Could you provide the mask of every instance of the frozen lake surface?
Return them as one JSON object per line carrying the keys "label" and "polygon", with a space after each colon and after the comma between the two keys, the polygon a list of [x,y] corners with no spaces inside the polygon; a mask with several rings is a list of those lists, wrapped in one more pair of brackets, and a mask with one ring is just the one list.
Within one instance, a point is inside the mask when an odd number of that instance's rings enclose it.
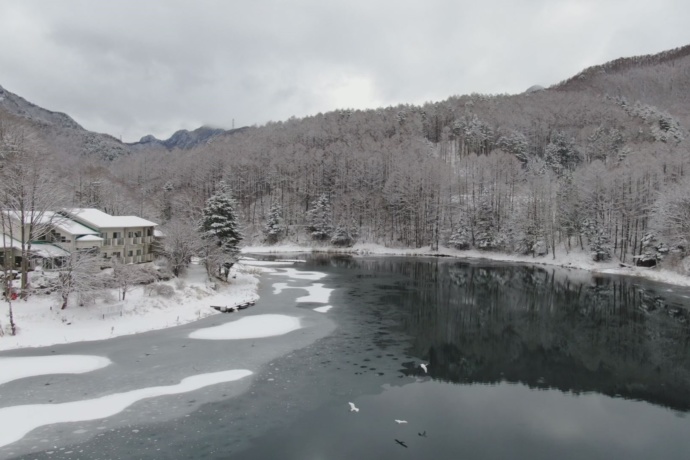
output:
{"label": "frozen lake surface", "polygon": [[[1,458],[63,459],[74,458],[336,459],[463,458],[482,459],[683,458],[690,449],[690,328],[687,298],[690,290],[637,279],[593,274],[580,271],[485,262],[395,257],[350,258],[309,256],[306,263],[293,266],[271,265],[277,273],[263,275],[257,305],[243,312],[224,315],[177,328],[108,341],[3,353],[1,358],[55,353],[104,356],[113,364],[81,374],[44,375],[15,380],[0,386],[0,406],[58,403],[180,383],[185,376],[240,369],[253,372],[246,377],[187,392],[138,401],[114,416],[88,422],[62,423],[38,428],[17,442],[0,449]],[[260,315],[272,315],[274,335],[262,337],[253,332]],[[220,331],[214,340],[190,339],[190,335],[204,330]],[[246,321],[245,336],[227,323]],[[348,402],[353,402],[360,411],[351,411]]]}

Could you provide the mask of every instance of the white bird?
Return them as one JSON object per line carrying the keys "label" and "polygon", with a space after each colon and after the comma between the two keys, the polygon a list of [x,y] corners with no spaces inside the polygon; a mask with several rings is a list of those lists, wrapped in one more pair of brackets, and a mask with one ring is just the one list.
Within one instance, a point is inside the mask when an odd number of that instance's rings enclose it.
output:
{"label": "white bird", "polygon": [[350,411],[353,412],[359,412],[359,408],[356,407],[354,403],[350,402],[348,403],[350,406]]}
{"label": "white bird", "polygon": [[400,420],[396,419],[395,422],[399,424],[407,424],[408,422],[404,420]]}
{"label": "white bird", "polygon": [[425,373],[429,373],[428,372],[427,368],[428,364],[421,363],[420,366],[424,371]]}

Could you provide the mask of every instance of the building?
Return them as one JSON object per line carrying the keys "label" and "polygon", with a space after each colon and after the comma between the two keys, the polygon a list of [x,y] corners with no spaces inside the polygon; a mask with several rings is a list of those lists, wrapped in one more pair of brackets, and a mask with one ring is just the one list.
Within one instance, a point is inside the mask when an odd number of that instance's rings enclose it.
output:
{"label": "building", "polygon": [[74,242],[79,246],[84,247],[90,245],[98,247],[104,259],[109,260],[115,257],[124,263],[141,263],[153,261],[153,253],[154,231],[157,224],[136,216],[113,216],[93,208],[75,208],[61,211],[61,214],[84,227],[96,233],[83,233],[80,229],[79,236]]}
{"label": "building", "polygon": [[[156,223],[134,216],[112,216],[94,208],[76,208],[57,211],[45,211],[34,222],[34,236],[31,242],[30,266],[41,265],[47,269],[60,267],[64,258],[76,251],[98,251],[106,262],[114,258],[124,263],[138,263],[151,262],[153,258],[153,246]],[[20,219],[13,213],[7,212],[8,220],[12,228],[13,241],[7,236],[4,244],[0,239],[0,252],[3,262],[8,261],[14,266],[21,264],[21,242],[16,239],[21,233]],[[29,225],[28,217],[24,223],[25,227]]]}

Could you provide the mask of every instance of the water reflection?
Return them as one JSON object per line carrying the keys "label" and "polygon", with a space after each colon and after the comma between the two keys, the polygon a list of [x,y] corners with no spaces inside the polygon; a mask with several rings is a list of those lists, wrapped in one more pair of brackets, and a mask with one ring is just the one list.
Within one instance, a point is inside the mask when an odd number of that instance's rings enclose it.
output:
{"label": "water reflection", "polygon": [[[681,411],[690,410],[690,326],[686,299],[679,293],[665,292],[668,286],[624,277],[598,276],[577,270],[423,259],[330,259],[329,264],[367,269],[365,273],[392,272],[404,275],[398,283],[377,286],[382,292],[381,305],[396,305],[399,316],[400,331],[412,337],[412,354],[431,363],[429,373],[435,379],[458,383],[520,382],[534,388],[552,388],[575,393],[590,392],[646,401]],[[419,368],[411,367],[406,372],[419,373]]]}

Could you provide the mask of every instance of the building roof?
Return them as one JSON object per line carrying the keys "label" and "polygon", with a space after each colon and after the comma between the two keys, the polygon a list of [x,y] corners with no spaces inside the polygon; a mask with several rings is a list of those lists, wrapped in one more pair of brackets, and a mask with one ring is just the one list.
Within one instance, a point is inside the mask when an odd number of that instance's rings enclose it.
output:
{"label": "building roof", "polygon": [[13,238],[12,238],[8,235],[1,232],[0,233],[0,247],[10,248],[21,249],[21,242]]}
{"label": "building roof", "polygon": [[[47,225],[63,231],[72,235],[84,235],[89,234],[98,235],[99,232],[83,225],[69,218],[52,211],[43,211],[41,212],[36,212],[35,224],[43,226],[43,225]],[[24,223],[29,224],[34,218],[34,212],[29,211],[24,214]],[[4,211],[8,216],[16,221],[19,221],[19,213],[15,211]]]}
{"label": "building roof", "polygon": [[75,208],[65,210],[72,216],[100,229],[105,228],[143,227],[157,226],[158,224],[136,216],[113,216],[94,208]]}
{"label": "building roof", "polygon": [[[58,214],[48,210],[44,215],[42,222],[47,223],[51,223],[56,228],[72,235],[99,235],[99,232],[83,225],[67,217]],[[49,221],[52,217],[52,222]]]}
{"label": "building roof", "polygon": [[44,258],[65,257],[69,257],[70,253],[67,251],[59,247],[52,244],[47,243],[39,244],[33,243],[31,249],[31,254]]}
{"label": "building roof", "polygon": [[95,235],[87,235],[83,236],[76,238],[76,241],[103,241],[103,238],[100,237]]}

